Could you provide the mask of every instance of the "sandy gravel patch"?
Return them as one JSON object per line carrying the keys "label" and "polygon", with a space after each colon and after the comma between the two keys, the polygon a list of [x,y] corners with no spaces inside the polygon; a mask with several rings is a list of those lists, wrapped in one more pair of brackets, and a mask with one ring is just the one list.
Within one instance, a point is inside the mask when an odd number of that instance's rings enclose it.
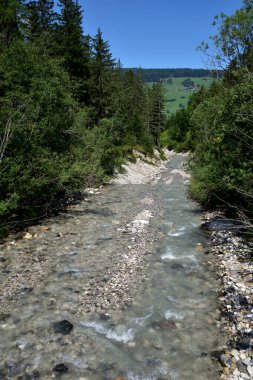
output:
{"label": "sandy gravel patch", "polygon": [[123,164],[124,173],[118,173],[116,177],[112,181],[112,183],[117,184],[146,184],[157,183],[166,167],[166,162],[176,155],[175,151],[163,150],[163,153],[166,158],[166,161],[161,160],[158,152],[155,152],[155,157],[152,159],[146,157],[139,152],[135,152],[136,160],[135,164],[130,162],[124,165]]}

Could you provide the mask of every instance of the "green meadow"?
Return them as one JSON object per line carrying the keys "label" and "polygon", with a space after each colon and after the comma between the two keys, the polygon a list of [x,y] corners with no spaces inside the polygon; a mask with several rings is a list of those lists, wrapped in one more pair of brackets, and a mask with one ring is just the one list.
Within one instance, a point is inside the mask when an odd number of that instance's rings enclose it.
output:
{"label": "green meadow", "polygon": [[[173,113],[182,108],[186,107],[190,96],[193,92],[197,91],[201,86],[209,87],[213,80],[213,79],[209,77],[195,78],[190,78],[181,77],[177,78],[171,78],[172,83],[166,82],[166,78],[164,82],[165,94],[165,108],[167,113]],[[195,84],[190,87],[186,87],[181,83],[187,79],[189,79]]]}

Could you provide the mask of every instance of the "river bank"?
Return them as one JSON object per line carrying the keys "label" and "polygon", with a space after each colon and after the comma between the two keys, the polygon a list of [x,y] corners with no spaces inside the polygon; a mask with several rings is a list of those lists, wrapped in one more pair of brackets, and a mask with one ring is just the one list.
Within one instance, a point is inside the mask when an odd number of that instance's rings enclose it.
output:
{"label": "river bank", "polygon": [[253,243],[246,240],[242,233],[239,226],[219,215],[211,216],[206,215],[206,226],[210,234],[210,249],[209,254],[217,258],[218,265],[219,297],[221,313],[221,317],[219,321],[220,330],[224,340],[224,349],[214,354],[214,357],[219,361],[223,368],[220,379],[233,380],[249,380],[253,378],[253,279],[252,274],[253,264],[252,259]]}

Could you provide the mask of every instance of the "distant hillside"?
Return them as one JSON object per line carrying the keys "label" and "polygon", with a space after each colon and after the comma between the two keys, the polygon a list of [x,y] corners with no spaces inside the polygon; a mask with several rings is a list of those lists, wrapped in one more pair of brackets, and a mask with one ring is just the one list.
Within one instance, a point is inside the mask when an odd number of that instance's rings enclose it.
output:
{"label": "distant hillside", "polygon": [[170,78],[196,78],[213,77],[222,76],[222,71],[216,72],[215,73],[209,70],[203,69],[180,68],[173,68],[175,69],[169,68],[165,69],[153,68],[148,69],[132,68],[125,68],[122,70],[127,70],[131,69],[135,72],[141,72],[144,80],[146,82],[158,82],[165,79]]}
{"label": "distant hillside", "polygon": [[[163,86],[164,84],[165,104],[165,109],[168,114],[173,114],[178,110],[186,107],[191,94],[199,90],[199,88],[203,86],[203,87],[208,88],[214,80],[211,76],[207,76],[202,78],[192,77],[184,78],[186,77],[170,78],[168,80],[164,80]],[[149,83],[146,85],[151,86],[151,84]]]}

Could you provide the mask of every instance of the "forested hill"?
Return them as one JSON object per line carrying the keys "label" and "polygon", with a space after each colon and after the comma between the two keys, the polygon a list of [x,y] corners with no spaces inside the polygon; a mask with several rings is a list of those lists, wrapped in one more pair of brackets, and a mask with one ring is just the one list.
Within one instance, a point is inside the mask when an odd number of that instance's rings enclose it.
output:
{"label": "forested hill", "polygon": [[[141,72],[142,74],[143,80],[146,82],[159,82],[161,79],[173,77],[173,78],[184,77],[200,78],[205,77],[221,76],[222,76],[222,72],[221,70],[214,72],[210,70],[203,69],[181,68],[150,68],[146,69],[136,68],[132,68],[130,69],[134,72]],[[129,70],[129,68],[125,68],[122,70]]]}

